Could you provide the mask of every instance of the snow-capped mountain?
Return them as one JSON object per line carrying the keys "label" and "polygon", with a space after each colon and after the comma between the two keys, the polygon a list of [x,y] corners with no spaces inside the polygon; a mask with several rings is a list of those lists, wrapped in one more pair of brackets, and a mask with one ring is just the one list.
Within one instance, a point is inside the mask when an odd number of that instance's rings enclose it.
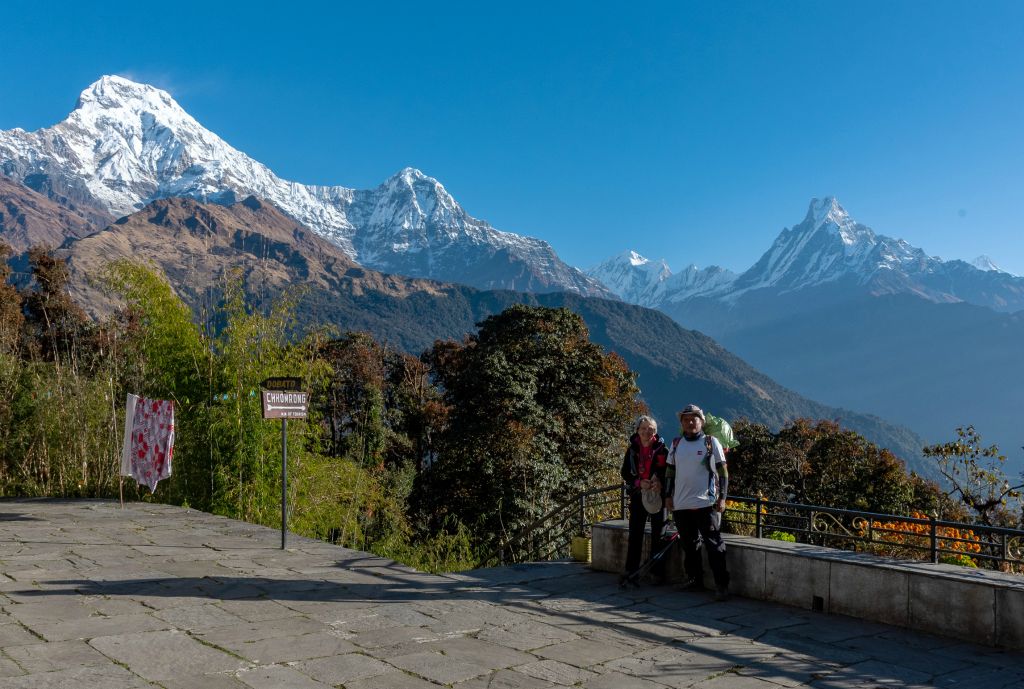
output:
{"label": "snow-capped mountain", "polygon": [[652,261],[633,251],[626,251],[586,271],[588,275],[598,280],[626,302],[652,307],[655,302],[655,295],[660,291],[663,284],[673,274],[664,260]]}
{"label": "snow-capped mountain", "polygon": [[673,273],[665,260],[652,261],[633,251],[628,251],[606,261],[586,273],[599,281],[625,301],[651,307],[656,307],[668,302],[679,301],[694,296],[716,293],[733,282],[737,275],[717,265],[702,269],[692,264],[679,273]]}
{"label": "snow-capped mountain", "polygon": [[835,198],[813,199],[801,223],[783,230],[755,264],[730,283],[708,294],[661,300],[656,306],[682,325],[709,335],[750,363],[803,394],[845,408],[864,409],[914,429],[930,443],[944,442],[955,428],[973,422],[988,441],[1004,449],[1019,448],[1024,442],[1019,418],[1024,392],[1015,382],[1024,376],[1020,345],[1024,321],[1024,278],[959,260],[945,261],[903,241],[879,234],[853,219]]}
{"label": "snow-capped mountain", "polygon": [[986,255],[980,255],[970,262],[970,265],[982,271],[1002,273],[1016,277],[1018,277],[1004,270],[994,263],[990,257]]}
{"label": "snow-capped mountain", "polygon": [[16,129],[0,132],[0,172],[59,202],[66,201],[117,216],[131,214],[155,199],[181,196],[225,204],[252,195],[265,199],[338,246],[357,262],[377,270],[462,282],[485,288],[499,287],[535,291],[566,291],[609,296],[599,283],[561,261],[547,242],[502,231],[468,215],[438,181],[408,167],[376,189],[361,191],[339,186],[308,185],[281,179],[264,165],[236,149],[198,123],[167,92],[117,76],[105,76],[83,91],[71,115],[56,125],[33,132]]}
{"label": "snow-capped mountain", "polygon": [[938,303],[966,302],[1002,311],[1024,310],[1024,279],[1000,270],[985,256],[971,264],[957,260],[945,261],[903,241],[879,234],[853,219],[834,197],[813,199],[802,222],[781,232],[770,247],[753,266],[738,276],[715,266],[700,271],[694,265],[677,274],[671,274],[664,262],[653,263],[629,251],[588,272],[626,301],[664,309],[673,315],[683,312],[675,307],[697,297],[705,297],[730,306],[752,294],[761,299],[798,293],[809,295],[814,287],[829,287],[829,298],[859,295],[910,294]]}
{"label": "snow-capped mountain", "polygon": [[905,241],[877,235],[869,228],[853,220],[835,198],[813,199],[803,221],[790,229],[784,229],[757,263],[738,278],[727,296],[731,301],[745,292],[770,287],[781,292],[798,290],[848,277],[863,285],[878,281],[882,286],[876,288],[881,292],[892,290],[892,286],[885,286],[893,275],[910,275],[941,266],[941,259],[929,257],[921,250],[908,245]]}
{"label": "snow-capped mountain", "polygon": [[854,284],[853,291],[876,296],[887,294],[911,294],[935,302],[967,302],[1001,311],[1014,311],[1024,308],[1024,280],[1003,272],[981,269],[959,260],[945,261],[909,244],[903,240],[877,234],[868,227],[852,219],[834,197],[812,200],[804,220],[792,228],[783,230],[769,249],[753,267],[743,273],[720,298],[731,303],[749,291],[768,290],[777,294],[791,293],[839,282]]}
{"label": "snow-capped mountain", "polygon": [[347,218],[356,229],[352,237],[355,258],[362,264],[380,271],[460,282],[487,289],[511,289],[534,292],[571,291],[586,295],[612,296],[601,284],[560,260],[551,246],[545,241],[495,229],[487,223],[469,216],[438,181],[413,168],[405,168],[375,189],[355,192],[346,207]]}

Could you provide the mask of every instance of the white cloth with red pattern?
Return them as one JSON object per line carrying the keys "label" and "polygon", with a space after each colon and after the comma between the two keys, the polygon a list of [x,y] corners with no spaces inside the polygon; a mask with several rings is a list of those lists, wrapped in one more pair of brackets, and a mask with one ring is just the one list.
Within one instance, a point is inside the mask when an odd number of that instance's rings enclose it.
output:
{"label": "white cloth with red pattern", "polygon": [[159,481],[170,477],[174,442],[174,401],[148,399],[128,393],[126,406],[125,429],[120,475],[133,477],[138,484],[147,486],[154,492]]}

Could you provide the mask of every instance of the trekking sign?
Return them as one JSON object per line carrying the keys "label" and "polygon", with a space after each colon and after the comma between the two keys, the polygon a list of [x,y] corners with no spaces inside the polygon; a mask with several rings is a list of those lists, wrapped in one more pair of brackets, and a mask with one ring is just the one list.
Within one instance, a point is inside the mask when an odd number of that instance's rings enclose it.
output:
{"label": "trekking sign", "polygon": [[308,395],[304,392],[281,392],[269,390],[261,390],[263,419],[271,419],[306,418],[308,409]]}
{"label": "trekking sign", "polygon": [[286,549],[287,533],[287,423],[289,418],[307,418],[308,394],[302,390],[302,379],[294,377],[282,377],[280,378],[269,378],[261,382],[261,392],[263,419],[281,419],[282,425],[282,485],[281,508],[281,549]]}

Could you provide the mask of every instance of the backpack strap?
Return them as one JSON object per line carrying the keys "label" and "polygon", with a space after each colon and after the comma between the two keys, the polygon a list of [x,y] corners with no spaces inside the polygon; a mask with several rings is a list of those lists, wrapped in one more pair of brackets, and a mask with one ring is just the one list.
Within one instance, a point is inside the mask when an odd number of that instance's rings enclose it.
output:
{"label": "backpack strap", "polygon": [[719,478],[717,472],[717,468],[715,460],[712,436],[705,432],[705,445],[707,453],[707,468],[709,472],[709,494],[714,494],[717,500],[719,489]]}
{"label": "backpack strap", "polygon": [[673,462],[670,464],[666,461],[666,480],[663,489],[666,496],[671,497],[674,493],[674,489],[676,470],[676,451],[681,438],[676,436],[672,441],[669,453]]}

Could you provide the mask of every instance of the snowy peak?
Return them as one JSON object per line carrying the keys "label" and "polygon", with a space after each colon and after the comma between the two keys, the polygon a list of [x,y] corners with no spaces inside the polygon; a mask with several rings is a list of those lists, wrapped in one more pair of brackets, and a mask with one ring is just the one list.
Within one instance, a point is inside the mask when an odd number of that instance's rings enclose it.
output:
{"label": "snowy peak", "polygon": [[[289,210],[287,184],[262,165],[241,153],[204,128],[165,91],[118,76],[104,76],[81,93],[76,108],[65,120],[49,128],[30,133],[19,130],[0,132],[0,158],[7,174],[21,180],[42,176],[71,190],[71,195],[117,216],[134,212],[155,199],[181,195],[226,203],[253,193]],[[325,220],[344,227],[343,218],[332,217]],[[305,223],[310,212],[294,214]]]}
{"label": "snowy peak", "polygon": [[808,233],[814,233],[821,232],[835,236],[848,248],[847,253],[857,253],[857,247],[872,246],[876,243],[876,236],[870,229],[856,222],[840,204],[836,197],[826,197],[822,199],[812,199],[803,222],[797,227]]}
{"label": "snowy peak", "polygon": [[408,167],[398,172],[375,189],[355,192],[346,210],[348,219],[359,230],[352,240],[359,262],[378,270],[416,277],[440,277],[488,289],[498,288],[545,292],[565,290],[593,296],[613,296],[603,285],[561,261],[548,243],[541,240],[495,229],[488,223],[470,216],[437,180],[414,168]]}
{"label": "snowy peak", "polygon": [[627,261],[632,267],[637,267],[646,266],[650,269],[654,269],[661,273],[671,273],[667,264],[663,259],[654,262],[644,257],[635,251],[630,250],[619,256],[611,260]]}
{"label": "snowy peak", "polygon": [[499,230],[468,215],[437,180],[412,167],[403,169],[375,189],[359,191],[339,186],[307,185],[281,179],[267,167],[234,148],[189,115],[166,91],[122,77],[107,75],[82,91],[75,109],[64,121],[33,133],[18,129],[0,131],[0,173],[52,198],[95,210],[97,217],[128,215],[159,199],[183,197],[226,205],[250,196],[265,199],[340,248],[351,258],[375,270],[464,283],[479,287],[545,292],[566,290],[588,295],[610,296],[600,284],[561,261],[547,242]]}
{"label": "snowy peak", "polygon": [[804,223],[809,223],[814,230],[823,229],[841,234],[848,232],[855,224],[848,214],[835,197],[826,197],[822,199],[812,198]]}
{"label": "snowy peak", "polygon": [[625,301],[649,307],[655,307],[694,296],[712,293],[730,284],[736,277],[734,273],[716,266],[701,269],[692,264],[679,273],[673,274],[665,260],[651,261],[635,251],[630,250],[611,258],[586,273],[600,282]]}
{"label": "snowy peak", "polygon": [[834,197],[812,200],[803,221],[791,229],[784,229],[761,259],[737,280],[732,298],[746,291],[771,287],[783,291],[790,291],[851,277],[862,283],[870,281],[879,270],[891,270],[922,261],[923,253],[901,241],[877,235],[869,228],[855,221]]}
{"label": "snowy peak", "polygon": [[981,255],[969,262],[971,266],[985,272],[994,272],[1012,276],[1014,275],[998,267],[988,255]]}
{"label": "snowy peak", "polygon": [[422,218],[429,218],[437,214],[453,217],[464,217],[465,213],[461,207],[438,180],[425,174],[416,168],[406,167],[384,182],[378,189],[381,195],[403,199],[409,204],[409,208]]}
{"label": "snowy peak", "polygon": [[135,82],[117,75],[105,75],[81,92],[75,110],[82,111],[101,110],[105,111],[124,110],[135,112],[157,112],[163,110],[168,110],[187,115],[167,92],[152,86]]}
{"label": "snowy peak", "polygon": [[829,284],[846,283],[846,288],[873,295],[906,293],[937,302],[965,301],[1007,311],[1024,306],[1024,281],[1000,271],[986,258],[977,259],[973,265],[960,261],[945,262],[902,240],[878,234],[853,219],[833,196],[823,199],[813,199],[802,223],[780,233],[769,250],[720,297],[728,302],[734,302],[747,292],[770,289],[782,294]]}
{"label": "snowy peak", "polygon": [[666,261],[662,259],[654,261],[645,257],[633,250],[629,250],[608,260],[600,265],[605,266],[620,265],[638,269],[661,278],[671,275],[671,271]]}
{"label": "snowy peak", "polygon": [[651,306],[661,283],[673,274],[665,261],[651,261],[635,251],[630,250],[610,258],[599,265],[587,271],[588,275],[602,283],[623,300],[628,302],[647,306]]}

